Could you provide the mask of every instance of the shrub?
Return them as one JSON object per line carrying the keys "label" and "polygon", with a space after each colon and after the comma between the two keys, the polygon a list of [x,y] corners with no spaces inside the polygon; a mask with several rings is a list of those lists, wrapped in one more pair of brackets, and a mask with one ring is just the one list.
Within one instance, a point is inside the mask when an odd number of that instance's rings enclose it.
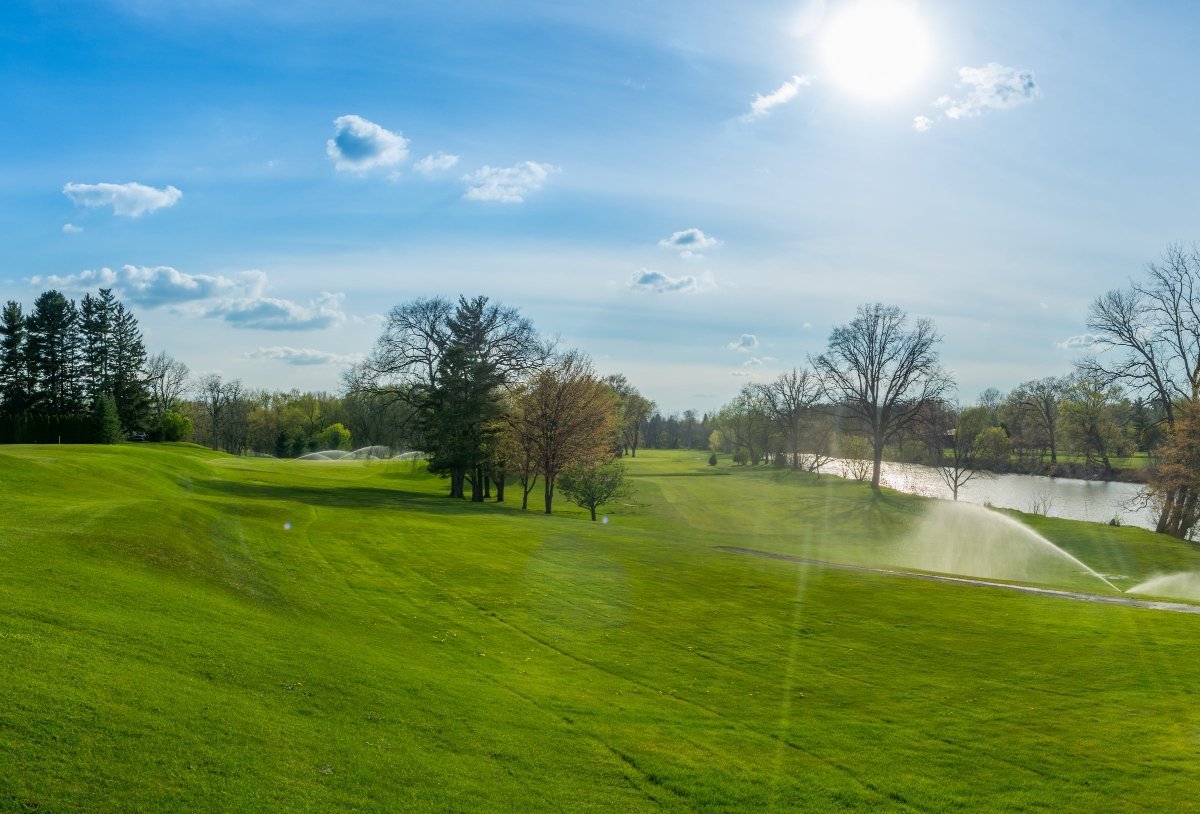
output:
{"label": "shrub", "polygon": [[718,460],[716,452],[712,452],[708,460],[708,466],[717,466]]}
{"label": "shrub", "polygon": [[166,441],[178,441],[191,438],[194,430],[192,421],[187,417],[176,411],[167,411],[163,414],[160,424],[160,431],[162,439]]}

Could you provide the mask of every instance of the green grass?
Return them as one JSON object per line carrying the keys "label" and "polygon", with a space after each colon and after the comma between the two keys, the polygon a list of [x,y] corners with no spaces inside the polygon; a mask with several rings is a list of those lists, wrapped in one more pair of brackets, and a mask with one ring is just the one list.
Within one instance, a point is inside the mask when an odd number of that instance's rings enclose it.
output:
{"label": "green grass", "polygon": [[[444,499],[442,483],[403,463],[328,464],[229,458],[186,446],[0,447],[0,810],[5,811],[861,811],[1183,811],[1200,801],[1199,617],[749,558],[716,549],[726,544],[847,562],[868,562],[914,528],[930,504],[917,498],[776,470],[709,467],[700,453],[641,453],[630,464],[636,495],[600,525],[566,504],[554,517]],[[1200,569],[1193,547],[1140,530],[1028,517],[1037,530],[1125,586],[1156,572]]]}

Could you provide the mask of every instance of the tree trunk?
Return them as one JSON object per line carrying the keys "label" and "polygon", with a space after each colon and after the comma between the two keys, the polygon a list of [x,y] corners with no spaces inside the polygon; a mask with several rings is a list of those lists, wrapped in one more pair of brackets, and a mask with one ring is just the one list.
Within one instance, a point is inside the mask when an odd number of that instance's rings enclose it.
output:
{"label": "tree trunk", "polygon": [[496,503],[504,503],[505,479],[505,472],[501,469],[497,474],[495,481],[496,489]]}
{"label": "tree trunk", "polygon": [[593,505],[591,508],[590,506],[591,521],[595,522],[597,518],[596,517],[596,509]]}
{"label": "tree trunk", "polygon": [[543,478],[544,482],[544,492],[545,514],[552,514],[552,506],[554,490],[554,480],[547,476]]}
{"label": "tree trunk", "polygon": [[873,446],[873,464],[871,488],[877,492],[880,488],[881,467],[882,461],[883,447],[883,443],[881,439],[875,439]]}
{"label": "tree trunk", "polygon": [[1166,493],[1161,511],[1155,529],[1156,533],[1166,533],[1171,511],[1175,500],[1175,490],[1171,490]]}

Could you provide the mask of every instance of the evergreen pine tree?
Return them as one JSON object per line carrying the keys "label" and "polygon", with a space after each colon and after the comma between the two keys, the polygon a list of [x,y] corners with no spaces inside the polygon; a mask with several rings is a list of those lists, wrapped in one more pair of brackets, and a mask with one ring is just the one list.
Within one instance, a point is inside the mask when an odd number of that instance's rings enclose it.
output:
{"label": "evergreen pine tree", "polygon": [[0,413],[19,414],[28,408],[30,400],[30,382],[26,343],[27,336],[26,321],[20,303],[9,300],[0,314]]}
{"label": "evergreen pine tree", "polygon": [[96,443],[105,444],[116,444],[121,440],[122,436],[115,400],[111,394],[103,394],[95,401],[93,409],[93,417],[95,434],[94,438]]}
{"label": "evergreen pine tree", "polygon": [[79,314],[79,325],[85,398],[93,405],[102,394],[112,392],[113,322],[117,303],[110,289],[100,289],[99,296],[86,294],[80,303]]}
{"label": "evergreen pine tree", "polygon": [[122,427],[127,431],[143,429],[150,410],[150,393],[145,375],[146,351],[141,332],[136,319],[121,303],[114,301],[112,312],[112,342],[109,367],[111,391],[115,399]]}
{"label": "evergreen pine tree", "polygon": [[59,292],[53,290],[42,293],[35,301],[33,311],[27,321],[27,357],[32,380],[32,405],[35,410],[51,415],[77,414],[83,407],[83,383],[81,373],[79,317],[75,303]]}

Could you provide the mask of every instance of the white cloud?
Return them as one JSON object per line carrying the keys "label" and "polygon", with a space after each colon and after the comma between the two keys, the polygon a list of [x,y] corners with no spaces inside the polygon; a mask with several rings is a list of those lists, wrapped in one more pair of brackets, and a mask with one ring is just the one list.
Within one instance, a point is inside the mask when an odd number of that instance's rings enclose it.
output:
{"label": "white cloud", "polygon": [[334,120],[335,136],[327,142],[327,155],[334,160],[337,170],[362,172],[378,167],[391,167],[405,160],[408,154],[408,141],[402,134],[392,132],[357,115],[344,115]]}
{"label": "white cloud", "polygon": [[236,279],[222,276],[190,275],[167,266],[145,267],[127,265],[118,271],[107,268],[83,271],[75,275],[35,277],[30,278],[30,285],[44,285],[68,291],[87,291],[97,288],[112,288],[124,300],[149,307],[178,304],[214,298],[236,292],[254,295],[260,293],[266,278],[261,272],[241,272]]}
{"label": "white cloud", "polygon": [[760,367],[765,364],[765,360],[755,357],[751,357],[742,363],[742,367],[751,368]]}
{"label": "white cloud", "polygon": [[682,258],[687,259],[702,257],[701,250],[720,245],[721,241],[710,236],[705,235],[702,230],[695,227],[675,232],[668,238],[659,241],[658,246],[679,251]]}
{"label": "white cloud", "polygon": [[62,232],[65,234],[75,234],[84,232],[84,228],[70,223],[67,223],[62,226]]}
{"label": "white cloud", "polygon": [[95,207],[112,206],[114,215],[120,216],[139,217],[145,213],[172,206],[182,197],[182,191],[172,186],[162,189],[131,182],[126,184],[104,183],[93,184],[67,183],[62,192],[78,206]]}
{"label": "white cloud", "polygon": [[428,155],[414,164],[413,169],[417,172],[427,175],[432,175],[436,173],[448,170],[455,166],[459,160],[459,156],[439,152],[435,154]]}
{"label": "white cloud", "polygon": [[289,300],[263,296],[268,284],[267,274],[258,270],[243,271],[231,276],[218,275],[188,274],[167,266],[145,267],[128,265],[117,271],[107,268],[83,271],[75,275],[31,277],[28,281],[32,286],[48,286],[70,292],[80,292],[110,287],[120,300],[150,308],[176,306],[182,313],[197,316],[222,318],[234,327],[268,330],[315,330],[341,325],[347,318],[342,309],[343,294],[325,292],[305,306]]}
{"label": "white cloud", "polygon": [[337,354],[323,351],[282,346],[272,347],[260,347],[254,351],[244,354],[244,358],[280,361],[293,366],[341,365],[350,365],[362,361],[362,354]]}
{"label": "white cloud", "polygon": [[742,334],[739,339],[729,343],[726,347],[732,350],[748,353],[759,347],[759,342],[756,336],[751,334]]}
{"label": "white cloud", "polygon": [[743,370],[735,370],[730,372],[730,375],[736,377],[753,377],[754,374],[749,371]]}
{"label": "white cloud", "polygon": [[979,68],[959,67],[960,87],[970,88],[965,98],[955,99],[948,96],[941,97],[933,104],[943,109],[945,117],[954,120],[979,116],[988,111],[1009,109],[1031,101],[1040,95],[1040,90],[1031,71],[1004,66],[997,63],[991,63]]}
{"label": "white cloud", "polygon": [[307,306],[303,306],[289,300],[265,297],[252,297],[222,300],[206,310],[206,316],[219,316],[234,327],[248,329],[271,330],[318,330],[333,327],[344,322],[346,318],[341,306],[345,294],[322,292],[318,298]]}
{"label": "white cloud", "polygon": [[756,94],[751,103],[751,110],[741,118],[746,121],[752,121],[766,117],[773,109],[790,101],[798,94],[799,88],[811,84],[812,78],[807,76],[795,75],[775,90],[766,95]]}
{"label": "white cloud", "polygon": [[696,292],[699,288],[699,282],[695,276],[687,275],[675,278],[655,270],[642,269],[632,274],[627,286],[636,290],[659,293],[680,292]]}
{"label": "white cloud", "polygon": [[1082,334],[1069,337],[1061,342],[1055,343],[1058,348],[1064,350],[1072,350],[1089,349],[1094,348],[1103,344],[1101,338],[1092,334]]}
{"label": "white cloud", "polygon": [[468,189],[464,196],[468,200],[501,202],[506,203],[520,203],[524,201],[525,196],[540,189],[549,175],[560,170],[557,166],[531,161],[524,161],[510,167],[494,168],[486,165],[474,173],[463,176],[462,180],[468,183]]}
{"label": "white cloud", "polygon": [[919,132],[924,132],[929,130],[933,126],[934,120],[924,115],[918,115],[914,117],[912,124],[913,129]]}

